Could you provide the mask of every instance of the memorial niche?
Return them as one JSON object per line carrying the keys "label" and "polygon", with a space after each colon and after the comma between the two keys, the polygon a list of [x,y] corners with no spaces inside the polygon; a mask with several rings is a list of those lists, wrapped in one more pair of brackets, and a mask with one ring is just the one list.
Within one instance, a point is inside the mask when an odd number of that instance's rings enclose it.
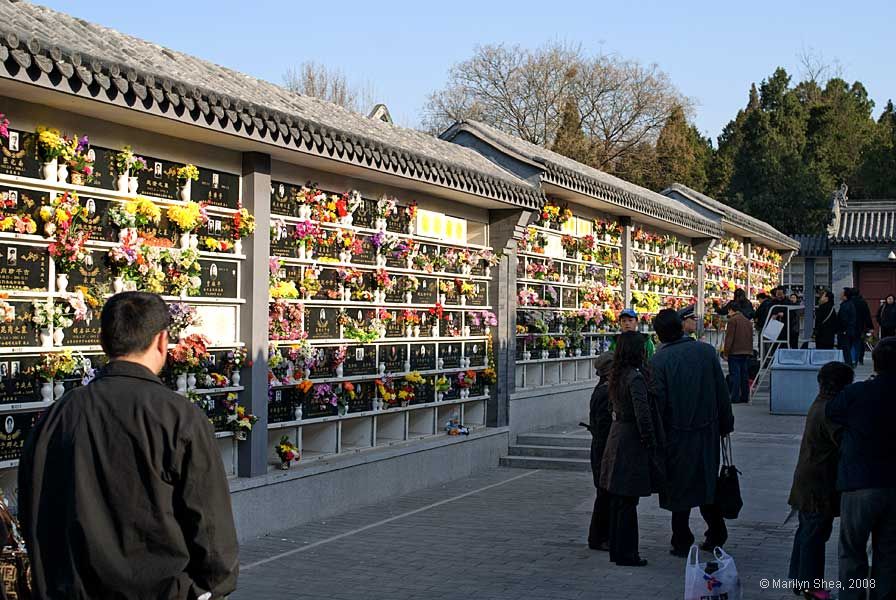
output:
{"label": "memorial niche", "polygon": [[340,338],[337,318],[340,310],[336,307],[305,307],[305,328],[309,339],[336,339]]}
{"label": "memorial niche", "polygon": [[14,404],[40,401],[37,377],[30,371],[38,361],[38,356],[20,356],[0,356],[0,404]]}
{"label": "memorial niche", "polygon": [[41,415],[42,411],[7,414],[0,414],[0,450],[0,460],[9,460],[18,459],[20,455],[25,442],[31,430]]}
{"label": "memorial niche", "polygon": [[379,347],[380,355],[380,363],[385,365],[385,369],[387,373],[396,373],[406,371],[406,363],[408,349],[406,344],[392,344],[390,345],[382,345]]}
{"label": "memorial niche", "polygon": [[0,242],[0,289],[8,291],[20,291],[43,292],[48,291],[49,270],[49,256],[42,247],[17,243]]}
{"label": "memorial niche", "polygon": [[199,263],[201,267],[201,282],[199,296],[213,298],[234,298],[238,296],[237,281],[238,266],[237,262],[208,259],[200,259]]}
{"label": "memorial niche", "polygon": [[7,138],[0,136],[0,150],[3,154],[0,158],[0,174],[28,178],[39,179],[41,166],[36,154],[34,141],[36,133],[9,129]]}
{"label": "memorial niche", "polygon": [[436,344],[412,344],[410,352],[411,369],[417,371],[428,371],[436,369]]}
{"label": "memorial niche", "polygon": [[33,347],[40,346],[39,333],[33,322],[33,306],[31,301],[11,299],[0,301],[10,307],[6,318],[0,325],[0,347]]}

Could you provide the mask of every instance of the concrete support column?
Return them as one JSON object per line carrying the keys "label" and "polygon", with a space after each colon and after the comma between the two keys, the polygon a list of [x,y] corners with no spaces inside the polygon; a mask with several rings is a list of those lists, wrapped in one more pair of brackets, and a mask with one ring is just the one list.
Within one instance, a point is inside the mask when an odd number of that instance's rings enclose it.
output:
{"label": "concrete support column", "polygon": [[697,316],[698,334],[702,336],[704,329],[704,317],[706,312],[705,305],[705,286],[706,278],[705,259],[709,252],[716,245],[716,240],[707,238],[692,239],[692,247],[694,251],[694,274],[696,281],[696,301],[695,312]]}
{"label": "concrete support column", "polygon": [[815,308],[815,269],[816,259],[813,257],[806,257],[804,261],[804,288],[803,299],[805,307],[804,316],[803,339],[810,339],[814,328]]}
{"label": "concrete support column", "polygon": [[745,265],[747,279],[746,292],[749,300],[753,301],[755,298],[752,292],[752,286],[751,277],[752,269],[751,265],[752,241],[749,237],[743,240],[744,245]]}
{"label": "concrete support column", "polygon": [[631,307],[633,282],[632,279],[632,264],[634,260],[632,249],[632,235],[634,226],[631,217],[620,217],[619,222],[622,227],[621,242],[622,246],[621,250],[622,268],[622,290],[625,307]]}
{"label": "concrete support column", "polygon": [[494,392],[488,400],[487,425],[493,427],[509,425],[508,408],[510,395],[515,391],[516,326],[517,293],[516,274],[519,259],[517,255],[517,242],[525,236],[527,226],[534,213],[526,210],[492,210],[489,214],[489,234],[490,244],[501,257],[500,263],[492,271],[492,278],[489,294],[489,302],[498,318],[498,324],[492,335],[492,341],[498,383],[494,386]]}
{"label": "concrete support column", "polygon": [[268,279],[270,248],[269,225],[270,221],[271,159],[269,155],[258,153],[244,153],[242,161],[242,203],[256,218],[257,228],[255,234],[243,243],[243,250],[247,257],[242,266],[240,294],[246,301],[241,310],[240,335],[252,364],[248,377],[242,380],[246,388],[240,400],[258,420],[250,433],[247,441],[240,443],[238,457],[238,476],[251,477],[265,474],[267,469],[268,397]]}

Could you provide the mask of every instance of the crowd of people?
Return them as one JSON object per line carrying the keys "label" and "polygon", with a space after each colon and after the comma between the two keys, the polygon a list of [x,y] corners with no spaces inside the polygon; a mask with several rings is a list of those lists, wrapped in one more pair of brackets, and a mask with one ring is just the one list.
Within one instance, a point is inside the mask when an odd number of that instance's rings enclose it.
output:
{"label": "crowd of people", "polygon": [[[727,385],[715,347],[693,338],[697,322],[693,307],[681,311],[661,310],[653,322],[660,344],[650,359],[646,351],[648,336],[630,329],[619,335],[614,348],[594,361],[599,379],[590,402],[591,460],[596,496],[588,538],[589,548],[608,551],[610,561],[621,566],[645,566],[648,561],[639,554],[638,500],[658,493],[660,505],[671,513],[670,554],[686,557],[695,539],[688,522],[692,508],[698,508],[707,526],[701,548],[708,551],[727,542],[728,532],[717,494],[721,444],[734,429],[733,403],[748,398],[746,363],[754,354],[753,319],[760,330],[769,319],[782,317],[788,306],[800,302],[778,289],[755,310],[740,289],[724,308],[729,320],[721,353],[728,358],[730,377]],[[873,350],[874,375],[868,381],[854,382],[853,362],[829,362],[818,372],[819,392],[808,412],[789,501],[798,518],[789,570],[795,593],[817,600],[830,598],[830,584],[824,580],[825,546],[832,534],[834,518],[840,518],[839,561],[840,599],[862,599],[872,586],[870,598],[896,598],[896,470],[891,463],[896,454],[896,337],[885,335]],[[822,345],[839,337],[851,344],[853,331],[845,333],[829,291],[820,296],[816,322],[816,343]],[[877,315],[882,334],[893,334],[896,317],[893,295],[888,297]],[[864,324],[858,291],[846,290],[843,296],[856,321]],[[849,356],[861,361],[861,352],[852,344]],[[870,569],[866,547],[870,538],[873,554]]]}

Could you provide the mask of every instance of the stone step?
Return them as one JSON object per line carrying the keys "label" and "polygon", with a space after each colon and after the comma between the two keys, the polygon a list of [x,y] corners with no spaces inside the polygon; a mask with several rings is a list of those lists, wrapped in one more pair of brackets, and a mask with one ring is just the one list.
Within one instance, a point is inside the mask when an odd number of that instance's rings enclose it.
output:
{"label": "stone step", "polygon": [[590,460],[590,448],[576,447],[550,446],[522,445],[509,446],[509,454],[512,456],[524,456],[548,458],[569,458]]}
{"label": "stone step", "polygon": [[515,468],[532,469],[548,469],[574,471],[590,471],[590,460],[567,458],[549,458],[522,456],[507,456],[500,459],[500,466]]}
{"label": "stone step", "polygon": [[591,442],[591,436],[572,436],[565,434],[554,434],[531,433],[517,435],[517,444],[521,445],[540,446],[581,447],[590,448]]}

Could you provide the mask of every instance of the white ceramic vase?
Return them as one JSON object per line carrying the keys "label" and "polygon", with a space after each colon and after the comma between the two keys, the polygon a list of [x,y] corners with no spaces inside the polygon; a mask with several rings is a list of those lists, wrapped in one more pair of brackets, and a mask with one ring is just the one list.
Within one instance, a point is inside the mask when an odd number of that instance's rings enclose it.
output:
{"label": "white ceramic vase", "polygon": [[42,328],[39,333],[39,337],[42,347],[46,348],[51,347],[53,342],[53,338],[49,329],[47,328]]}
{"label": "white ceramic vase", "polygon": [[69,173],[67,165],[64,163],[60,163],[62,164],[58,164],[57,171],[57,183],[65,183],[68,178]]}
{"label": "white ceramic vase", "polygon": [[51,161],[42,164],[42,173],[44,181],[51,182],[57,182],[58,172],[58,168],[57,159],[54,159]]}
{"label": "white ceramic vase", "polygon": [[189,249],[191,241],[190,242],[191,235],[187,232],[182,232],[179,237],[179,245],[180,249],[185,250]]}
{"label": "white ceramic vase", "polygon": [[197,382],[195,373],[188,373],[186,380],[186,388],[189,390],[195,389]]}
{"label": "white ceramic vase", "polygon": [[231,377],[231,385],[235,387],[240,385],[241,377],[240,372],[237,368],[232,372]]}
{"label": "white ceramic vase", "polygon": [[412,300],[413,292],[409,291],[408,290],[405,294],[405,301],[407,304],[411,304]]}
{"label": "white ceramic vase", "polygon": [[52,337],[54,346],[62,346],[64,339],[64,332],[62,328],[54,328]]}
{"label": "white ceramic vase", "polygon": [[113,289],[113,293],[116,294],[123,292],[125,287],[123,278],[119,276],[114,278],[112,283]]}
{"label": "white ceramic vase", "polygon": [[53,395],[54,399],[58,400],[63,396],[65,392],[65,388],[62,380],[56,380],[53,389]]}
{"label": "white ceramic vase", "polygon": [[116,176],[116,190],[120,193],[128,193],[129,187],[129,170],[126,170],[122,173]]}
{"label": "white ceramic vase", "polygon": [[40,392],[42,401],[47,402],[54,400],[54,386],[52,381],[46,381],[41,383]]}
{"label": "white ceramic vase", "polygon": [[133,194],[137,194],[139,187],[139,180],[137,176],[133,176],[128,178],[128,184],[127,189],[128,193]]}
{"label": "white ceramic vase", "polygon": [[64,273],[59,273],[56,277],[56,289],[57,293],[66,292],[69,281],[68,275]]}
{"label": "white ceramic vase", "polygon": [[184,201],[189,201],[191,198],[191,193],[192,179],[184,179],[179,182],[179,198]]}

